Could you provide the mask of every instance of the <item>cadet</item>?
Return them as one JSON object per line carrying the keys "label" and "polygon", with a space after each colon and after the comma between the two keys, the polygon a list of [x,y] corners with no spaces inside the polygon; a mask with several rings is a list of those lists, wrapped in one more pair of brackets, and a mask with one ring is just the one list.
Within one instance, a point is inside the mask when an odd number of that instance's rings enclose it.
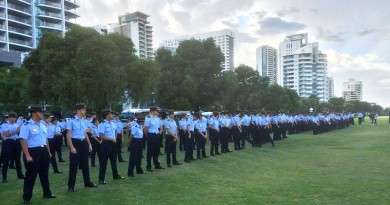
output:
{"label": "cadet", "polygon": [[[60,124],[58,122],[57,118],[53,118],[52,120],[52,124],[55,130],[54,137],[55,145],[54,150],[58,157],[59,161],[60,162],[64,162],[63,158],[62,157],[62,141],[63,137],[62,136],[62,132]],[[53,147],[50,148],[53,149]]]}
{"label": "cadet", "polygon": [[137,117],[137,118],[136,122],[132,125],[131,129],[131,133],[129,137],[129,147],[130,153],[129,162],[128,173],[127,173],[129,177],[134,177],[134,173],[133,172],[135,166],[137,174],[147,174],[141,169],[142,155],[143,145],[142,141],[143,135],[143,126],[145,118],[143,117]]}
{"label": "cadet", "polygon": [[117,142],[116,143],[117,149],[117,153],[118,161],[121,162],[128,162],[122,158],[122,150],[121,152],[123,137],[123,130],[124,126],[120,119],[119,118],[119,113],[114,113],[115,115],[115,120],[113,120],[114,123],[116,128],[115,130]]}
{"label": "cadet", "polygon": [[92,151],[92,147],[88,138],[87,133],[89,124],[85,118],[86,112],[86,107],[83,103],[79,103],[75,105],[76,113],[75,117],[71,119],[67,122],[67,138],[70,151],[69,175],[68,182],[68,191],[75,192],[75,185],[76,181],[77,169],[80,167],[82,171],[84,182],[85,187],[98,187],[90,181],[89,169],[88,160],[88,153]]}
{"label": "cadet", "polygon": [[144,136],[146,136],[147,140],[147,171],[153,171],[151,168],[151,159],[153,158],[155,169],[166,169],[162,166],[161,166],[158,160],[160,145],[160,137],[159,135],[161,131],[159,131],[160,125],[160,120],[158,116],[158,112],[157,107],[153,106],[151,107],[150,108],[150,117],[148,117],[145,121],[144,132]]}
{"label": "cadet", "polygon": [[181,118],[179,121],[179,131],[180,141],[180,145],[184,144],[184,148],[185,154],[184,161],[188,163],[190,162],[192,151],[191,141],[193,140],[190,138],[195,136],[191,136],[190,132],[189,131],[189,125],[187,119],[187,117],[185,113],[184,112],[181,116]]}
{"label": "cadet", "polygon": [[218,117],[219,113],[217,112],[213,112],[213,116],[210,118],[208,123],[209,125],[209,131],[211,143],[210,150],[210,156],[220,155],[219,150],[218,152],[219,134],[219,122]]}
{"label": "cadet", "polygon": [[[56,129],[57,128],[53,123],[52,125],[51,120],[53,116],[50,115],[45,113],[44,115],[44,119],[45,125],[48,131],[48,137],[47,135],[49,145],[50,147],[51,159],[51,163],[55,174],[56,173],[62,173],[62,172],[58,170],[58,168],[55,155],[56,149],[56,142],[54,137],[56,133],[59,134],[60,134],[60,130]],[[62,136],[61,137],[62,139]]]}
{"label": "cadet", "polygon": [[100,146],[102,142],[102,141],[99,137],[99,133],[98,128],[99,122],[97,118],[93,118],[92,122],[91,132],[91,136],[90,140],[93,140],[91,141],[90,141],[92,146],[91,159],[91,167],[95,167],[96,166],[95,162],[96,154],[97,154],[100,160]]}
{"label": "cadet", "polygon": [[[203,121],[202,114],[198,113],[197,113],[195,117],[198,119],[195,122],[195,133],[197,149],[197,159],[208,158],[206,155],[205,149],[205,145],[207,140],[207,135],[206,131],[207,127],[207,124]],[[202,153],[202,158],[201,156]]]}
{"label": "cadet", "polygon": [[178,138],[177,125],[174,119],[174,111],[170,110],[172,111],[168,111],[168,115],[166,120],[165,121],[166,137],[165,146],[167,165],[169,167],[171,167],[171,154],[172,156],[172,164],[175,165],[180,165],[182,164],[178,162],[176,158],[176,150],[177,142]]}
{"label": "cadet", "polygon": [[37,176],[39,174],[41,184],[43,191],[43,198],[57,198],[52,193],[50,189],[48,176],[50,153],[50,147],[48,144],[46,127],[42,121],[43,117],[43,111],[41,105],[31,105],[30,109],[31,119],[22,126],[20,130],[20,138],[21,146],[25,157],[23,157],[26,169],[26,177],[24,181],[23,195],[23,199],[25,204],[31,204],[32,193],[34,184]]}
{"label": "cadet", "polygon": [[21,170],[20,155],[20,150],[18,149],[17,140],[20,129],[21,126],[17,123],[15,123],[17,115],[15,112],[12,111],[8,113],[8,118],[6,119],[6,123],[2,124],[3,147],[2,148],[4,149],[3,154],[3,165],[2,169],[3,183],[7,183],[7,174],[9,166],[9,162],[11,159],[15,159],[15,163],[18,177],[18,179],[23,179],[24,177]]}
{"label": "cadet", "polygon": [[112,171],[113,179],[125,179],[118,174],[116,162],[117,158],[117,153],[118,153],[116,137],[115,132],[115,124],[112,119],[113,119],[110,109],[103,109],[102,112],[102,116],[105,120],[99,124],[98,129],[99,133],[99,137],[102,141],[100,151],[100,156],[99,160],[100,164],[99,175],[99,184],[106,184],[105,181],[105,177],[107,162],[109,158],[110,160]]}

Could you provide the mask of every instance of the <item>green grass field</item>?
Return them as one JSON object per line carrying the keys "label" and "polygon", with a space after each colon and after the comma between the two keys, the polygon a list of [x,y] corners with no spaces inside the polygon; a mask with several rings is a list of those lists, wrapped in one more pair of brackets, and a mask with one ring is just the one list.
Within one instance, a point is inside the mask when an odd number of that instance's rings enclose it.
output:
{"label": "green grass field", "polygon": [[[95,189],[84,188],[80,169],[77,176],[76,193],[67,192],[68,162],[58,164],[64,173],[54,175],[50,165],[50,183],[53,193],[57,195],[57,199],[43,199],[39,179],[36,183],[33,196],[33,204],[137,204],[390,204],[390,125],[387,117],[381,117],[376,127],[368,123],[368,118],[362,126],[357,125],[330,133],[313,136],[310,132],[297,135],[291,135],[288,139],[276,142],[276,147],[271,147],[269,143],[261,148],[246,147],[246,149],[203,160],[199,160],[193,163],[160,170],[130,178],[126,176],[128,163],[119,163],[118,168],[121,175],[127,178],[123,180],[112,180],[111,167],[107,166],[106,184]],[[22,203],[22,194],[23,180],[17,180],[15,170],[9,170],[8,184],[0,184],[0,204],[9,205]],[[92,181],[97,184],[98,174],[98,167],[90,168]],[[159,157],[160,163],[165,166],[165,154]],[[181,163],[185,154],[181,151],[177,156]],[[128,154],[124,146],[125,158],[128,161]],[[143,159],[144,171],[146,163]],[[233,145],[229,144],[231,150]]]}

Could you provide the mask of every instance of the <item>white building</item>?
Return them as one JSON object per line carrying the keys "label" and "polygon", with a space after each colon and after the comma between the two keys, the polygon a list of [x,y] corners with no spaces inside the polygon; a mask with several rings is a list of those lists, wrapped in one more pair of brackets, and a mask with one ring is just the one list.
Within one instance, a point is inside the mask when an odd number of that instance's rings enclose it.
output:
{"label": "white building", "polygon": [[148,21],[147,22],[148,15],[138,11],[131,13],[127,13],[118,17],[118,24],[110,24],[108,27],[108,33],[112,27],[114,32],[120,33],[130,38],[134,44],[136,50],[136,54],[139,58],[148,59],[154,59],[153,40],[153,32],[152,27]]}
{"label": "white building", "polygon": [[277,51],[276,49],[269,46],[262,46],[256,49],[256,63],[257,61],[256,68],[257,70],[261,76],[270,78],[269,79],[269,84],[272,85],[277,83],[278,76],[277,73],[277,68],[278,70],[277,63]]}
{"label": "white building", "polygon": [[328,99],[335,97],[334,94],[334,81],[333,77],[327,77],[327,81],[328,87],[327,85],[328,91]]}
{"label": "white building", "polygon": [[182,41],[193,39],[198,40],[205,40],[209,38],[213,38],[215,43],[218,47],[220,47],[222,53],[223,53],[225,60],[223,64],[221,66],[224,71],[227,70],[234,70],[234,33],[228,29],[224,29],[224,30],[194,35],[189,35],[177,37],[169,40],[166,40],[160,44],[160,46],[172,51],[174,54],[179,45]]}
{"label": "white building", "polygon": [[362,101],[363,89],[362,81],[357,81],[354,79],[349,79],[349,81],[343,83],[343,96],[346,102],[347,101],[355,100]]}
{"label": "white building", "polygon": [[327,71],[327,56],[320,51],[318,42],[314,43],[308,43],[308,36],[306,32],[305,34],[287,36],[283,42],[279,45],[280,53],[280,68],[282,71],[282,82],[284,87],[295,90],[300,98],[307,98],[313,95],[317,96],[321,102],[328,102],[329,94]]}
{"label": "white building", "polygon": [[58,33],[64,35],[66,31],[70,29],[71,26],[75,24],[74,20],[79,16],[76,12],[76,10],[79,6],[75,0],[52,0],[48,1],[26,0],[0,0],[0,52],[4,52],[19,53],[28,52],[37,47],[40,38],[45,30]]}

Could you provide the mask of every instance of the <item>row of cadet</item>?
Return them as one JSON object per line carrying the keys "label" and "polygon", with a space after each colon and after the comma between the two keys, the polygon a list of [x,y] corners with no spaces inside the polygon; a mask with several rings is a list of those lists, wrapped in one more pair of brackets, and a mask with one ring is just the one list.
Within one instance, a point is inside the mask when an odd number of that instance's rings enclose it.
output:
{"label": "row of cadet", "polygon": [[[2,170],[4,183],[8,182],[7,177],[7,172],[9,164],[12,158],[15,162],[18,178],[24,179],[23,199],[26,204],[31,203],[33,185],[38,174],[40,176],[45,198],[55,198],[49,187],[48,177],[49,161],[51,163],[55,173],[62,173],[58,168],[56,160],[56,153],[60,162],[64,162],[61,150],[64,136],[66,136],[65,142],[69,149],[69,168],[68,191],[75,192],[76,177],[78,168],[82,169],[85,187],[98,187],[90,181],[88,157],[91,157],[91,166],[95,167],[95,154],[99,156],[99,184],[104,185],[106,168],[109,158],[112,169],[113,179],[124,179],[117,172],[116,162],[126,162],[121,155],[121,150],[124,130],[129,130],[129,146],[130,156],[127,176],[134,177],[134,167],[137,174],[145,174],[141,166],[143,151],[146,147],[146,171],[153,172],[151,161],[156,169],[166,169],[159,162],[158,158],[161,153],[160,149],[165,135],[165,146],[166,162],[168,167],[181,164],[176,157],[176,147],[179,142],[179,149],[185,152],[184,162],[189,163],[198,159],[208,158],[205,147],[208,138],[211,142],[209,156],[231,152],[228,145],[229,142],[234,142],[234,150],[240,150],[245,148],[245,140],[254,147],[259,147],[268,142],[275,146],[274,141],[287,138],[286,133],[295,134],[313,129],[313,134],[325,133],[338,128],[344,128],[355,122],[352,114],[345,114],[335,113],[311,115],[293,115],[265,113],[253,113],[237,111],[235,116],[227,112],[215,112],[209,118],[203,117],[201,113],[182,114],[179,118],[175,117],[173,110],[167,112],[165,119],[160,119],[157,107],[151,107],[150,112],[144,117],[140,116],[124,123],[119,120],[119,115],[114,113],[107,109],[100,111],[103,121],[99,123],[95,113],[87,117],[85,104],[79,103],[75,106],[76,113],[74,117],[66,121],[58,122],[53,116],[43,113],[41,105],[32,105],[30,109],[31,120],[25,121],[17,116],[15,112],[9,112],[5,122],[1,127],[2,140],[3,138],[1,157]],[[20,159],[21,149],[24,154],[23,158],[26,170],[26,177],[22,173]],[[192,155],[196,149],[196,159]]]}

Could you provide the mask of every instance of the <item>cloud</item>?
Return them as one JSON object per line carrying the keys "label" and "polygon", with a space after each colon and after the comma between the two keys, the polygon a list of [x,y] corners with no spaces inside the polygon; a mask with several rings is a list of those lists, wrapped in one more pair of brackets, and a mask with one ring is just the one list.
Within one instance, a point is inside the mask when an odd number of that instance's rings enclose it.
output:
{"label": "cloud", "polygon": [[343,42],[345,41],[342,37],[343,34],[341,33],[334,33],[328,30],[325,30],[321,28],[318,28],[317,31],[317,35],[316,35],[319,40],[322,40],[332,42]]}
{"label": "cloud", "polygon": [[314,13],[318,13],[320,11],[317,9],[313,9],[315,8],[309,10]]}
{"label": "cloud", "polygon": [[236,33],[236,41],[240,43],[255,43],[257,40],[258,39],[253,37],[248,33]]}
{"label": "cloud", "polygon": [[289,22],[277,17],[269,17],[259,21],[260,29],[259,31],[258,29],[258,34],[263,35],[271,35],[284,34],[293,32],[297,32],[307,27],[305,26],[307,25],[303,24],[294,22]]}
{"label": "cloud", "polygon": [[263,20],[267,15],[267,12],[265,11],[259,11],[255,13],[255,14],[259,20]]}
{"label": "cloud", "polygon": [[287,15],[294,15],[300,12],[300,10],[294,7],[288,7],[290,8],[280,10],[276,12],[277,16],[282,17],[286,16]]}
{"label": "cloud", "polygon": [[359,32],[358,31],[358,35],[363,37],[364,36],[368,35],[377,31],[376,29],[364,29],[363,31]]}

